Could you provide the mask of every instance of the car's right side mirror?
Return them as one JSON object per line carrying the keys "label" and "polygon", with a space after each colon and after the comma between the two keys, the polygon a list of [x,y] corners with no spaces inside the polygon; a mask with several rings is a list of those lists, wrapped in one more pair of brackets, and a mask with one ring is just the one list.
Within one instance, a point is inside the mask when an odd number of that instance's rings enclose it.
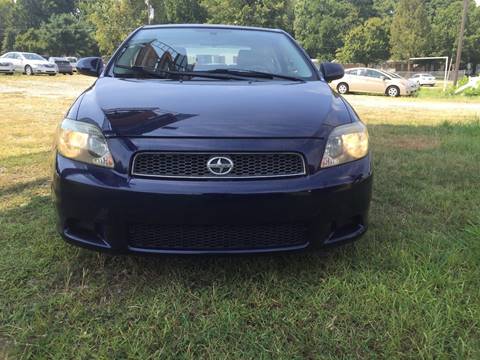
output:
{"label": "car's right side mirror", "polygon": [[78,60],[77,65],[77,72],[84,75],[97,77],[102,73],[104,65],[102,58],[98,57],[88,57],[86,58],[82,58]]}
{"label": "car's right side mirror", "polygon": [[341,79],[344,75],[344,69],[342,65],[335,63],[325,62],[320,65],[320,71],[322,72],[324,79],[328,82],[330,82],[334,80]]}

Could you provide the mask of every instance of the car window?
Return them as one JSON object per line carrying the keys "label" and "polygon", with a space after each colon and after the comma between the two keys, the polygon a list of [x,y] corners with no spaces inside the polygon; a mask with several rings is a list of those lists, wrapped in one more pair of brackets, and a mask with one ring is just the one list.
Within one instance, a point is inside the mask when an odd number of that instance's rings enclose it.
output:
{"label": "car window", "polygon": [[33,53],[23,53],[23,57],[29,60],[45,60],[45,59],[38,55]]}
{"label": "car window", "polygon": [[277,32],[236,29],[208,28],[152,28],[141,30],[130,40],[117,60],[114,69],[114,74],[136,76],[124,66],[134,66],[160,70],[191,71],[203,71],[224,69],[269,72],[274,74],[298,77],[306,79],[315,79],[314,73],[303,55],[291,40],[284,34]]}
{"label": "car window", "polygon": [[369,69],[367,69],[366,72],[366,76],[369,77],[374,78],[378,78],[378,79],[382,78],[383,74],[377,71]]}

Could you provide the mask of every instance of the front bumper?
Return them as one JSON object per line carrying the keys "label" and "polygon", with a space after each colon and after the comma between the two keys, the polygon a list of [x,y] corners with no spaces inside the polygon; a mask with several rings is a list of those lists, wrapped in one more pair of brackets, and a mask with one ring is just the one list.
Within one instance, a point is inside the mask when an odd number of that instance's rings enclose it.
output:
{"label": "front bumper", "polygon": [[33,73],[36,74],[56,74],[59,72],[56,69],[52,68],[53,69],[43,68],[35,68],[37,69],[33,69]]}
{"label": "front bumper", "polygon": [[[366,231],[372,184],[370,157],[347,164],[319,171],[312,175],[286,179],[252,180],[195,180],[167,180],[130,177],[116,171],[83,164],[57,155],[52,188],[58,216],[58,230],[66,241],[80,246],[115,253],[171,253],[180,254],[231,253],[255,253],[310,249],[345,243],[358,237]],[[196,246],[140,246],[132,241],[132,227],[155,227],[158,231],[175,229],[209,229],[216,232],[220,225],[231,229],[260,228],[278,226],[279,231],[284,231],[286,225],[301,225],[305,232],[300,242],[259,245],[252,238],[248,246],[229,242],[229,247],[208,246],[204,248]]]}

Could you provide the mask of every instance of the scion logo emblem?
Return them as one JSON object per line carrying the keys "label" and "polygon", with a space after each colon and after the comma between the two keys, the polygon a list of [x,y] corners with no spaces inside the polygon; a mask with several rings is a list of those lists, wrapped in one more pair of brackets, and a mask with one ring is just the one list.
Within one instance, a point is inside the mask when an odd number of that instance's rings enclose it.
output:
{"label": "scion logo emblem", "polygon": [[230,158],[222,156],[218,156],[216,157],[212,157],[207,163],[207,167],[210,172],[215,175],[225,175],[231,172],[234,166],[233,162]]}

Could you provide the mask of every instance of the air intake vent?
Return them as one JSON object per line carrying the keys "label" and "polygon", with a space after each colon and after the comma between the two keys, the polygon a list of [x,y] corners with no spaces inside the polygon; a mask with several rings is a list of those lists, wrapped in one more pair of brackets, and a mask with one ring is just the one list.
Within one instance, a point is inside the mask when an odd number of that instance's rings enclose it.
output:
{"label": "air intake vent", "polygon": [[136,248],[164,250],[231,250],[254,249],[263,249],[296,246],[306,244],[307,226],[302,224],[245,225],[159,225],[137,224],[129,226],[129,245]]}
{"label": "air intake vent", "polygon": [[132,172],[132,176],[165,178],[210,179],[221,179],[228,178],[247,179],[302,176],[306,174],[304,157],[297,153],[227,153],[153,152],[143,152],[137,154],[134,158]]}

